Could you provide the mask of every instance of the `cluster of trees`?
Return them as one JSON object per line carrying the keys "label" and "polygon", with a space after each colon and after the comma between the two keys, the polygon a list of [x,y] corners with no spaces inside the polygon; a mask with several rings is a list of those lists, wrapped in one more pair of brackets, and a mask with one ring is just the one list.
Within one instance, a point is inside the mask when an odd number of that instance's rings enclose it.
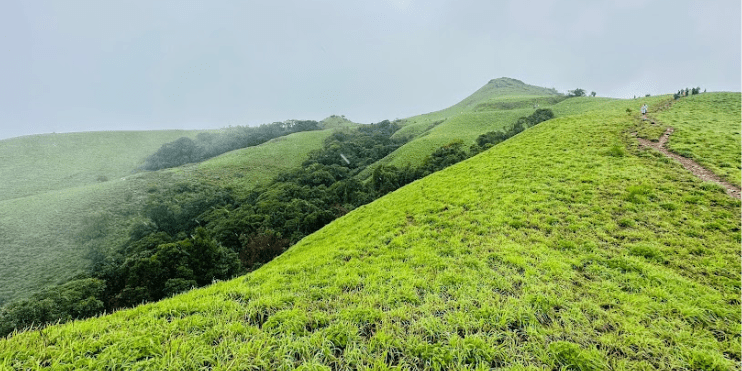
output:
{"label": "cluster of trees", "polygon": [[15,330],[60,321],[89,317],[97,314],[164,298],[183,291],[250,271],[278,256],[294,243],[348,212],[404,185],[470,157],[532,126],[555,117],[549,109],[538,109],[531,116],[518,118],[507,130],[482,134],[468,150],[462,141],[455,141],[436,150],[418,167],[377,166],[372,172],[371,179],[362,182],[357,175],[369,166],[400,147],[408,138],[391,138],[399,128],[396,124],[385,121],[353,130],[336,132],[327,139],[322,149],[311,153],[300,168],[280,174],[268,185],[255,189],[242,199],[236,199],[229,191],[205,184],[179,183],[153,194],[143,212],[148,220],[131,229],[129,241],[112,253],[98,254],[90,274],[37,294],[31,298],[12,303],[0,309],[0,337]]}
{"label": "cluster of trees", "polygon": [[4,307],[0,313],[0,336],[4,336],[10,333],[15,329],[21,329],[36,325],[37,326],[59,321],[64,322],[75,319],[91,317],[100,313],[104,310],[104,304],[99,298],[105,286],[104,281],[93,278],[80,278],[58,286],[44,290],[35,294],[30,298],[12,303]]}
{"label": "cluster of trees", "polygon": [[699,94],[701,93],[701,88],[699,87],[695,87],[697,88],[687,89],[689,88],[679,90],[679,91],[672,96],[676,100],[682,97]]}
{"label": "cluster of trees", "polygon": [[153,171],[202,161],[233,150],[258,145],[274,138],[301,131],[320,130],[319,122],[308,120],[291,120],[289,121],[261,125],[257,127],[246,127],[240,126],[227,128],[223,132],[213,133],[199,133],[195,140],[186,137],[182,137],[172,142],[167,143],[146,159],[142,169]]}
{"label": "cluster of trees", "polygon": [[98,297],[108,311],[119,308],[133,306],[144,302],[153,301],[196,287],[204,286],[216,280],[227,279],[237,274],[240,268],[236,253],[217,243],[204,227],[198,227],[183,239],[182,236],[173,237],[162,231],[155,232],[129,244],[126,252],[100,266],[94,273],[95,277],[105,282],[106,286]]}
{"label": "cluster of trees", "polygon": [[518,118],[506,131],[492,131],[481,135],[475,140],[476,145],[472,146],[471,152],[475,154],[487,149],[521,132],[527,128],[534,126],[542,122],[553,118],[554,116],[553,112],[549,109],[538,109],[530,116]]}
{"label": "cluster of trees", "polygon": [[14,330],[56,322],[90,317],[103,312],[136,305],[148,301],[158,300],[174,293],[210,283],[215,279],[227,279],[239,273],[239,262],[235,253],[219,245],[201,225],[200,215],[211,209],[236,202],[228,192],[214,186],[191,183],[180,183],[152,193],[148,203],[140,213],[148,218],[146,223],[138,223],[130,232],[129,242],[109,252],[94,251],[90,255],[93,262],[90,272],[75,278],[64,284],[48,288],[27,299],[12,302],[0,308],[0,336],[6,335]]}
{"label": "cluster of trees", "polygon": [[107,281],[104,302],[109,310],[160,299],[189,288],[202,286],[216,279],[225,279],[253,269],[277,256],[292,244],[350,210],[376,198],[354,175],[398,148],[406,139],[391,139],[399,127],[391,122],[385,121],[377,124],[362,126],[355,130],[336,132],[327,139],[322,149],[312,152],[300,168],[279,174],[271,183],[253,190],[245,198],[238,200],[225,190],[197,184],[180,184],[152,199],[144,211],[150,223],[141,224],[132,231],[132,239],[115,258],[103,263],[97,276]]}
{"label": "cluster of trees", "polygon": [[[568,97],[579,97],[586,96],[587,94],[585,90],[580,88],[579,88],[572,90],[568,90],[567,98]],[[594,91],[593,90],[590,94],[591,97],[594,97],[598,94]]]}

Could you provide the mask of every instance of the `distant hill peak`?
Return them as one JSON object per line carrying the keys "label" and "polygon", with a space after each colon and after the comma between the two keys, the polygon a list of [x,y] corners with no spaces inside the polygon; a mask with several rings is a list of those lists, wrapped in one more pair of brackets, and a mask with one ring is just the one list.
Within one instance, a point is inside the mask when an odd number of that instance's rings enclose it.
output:
{"label": "distant hill peak", "polygon": [[493,79],[455,106],[462,108],[472,107],[493,99],[499,99],[510,96],[548,96],[563,95],[553,88],[546,88],[527,84],[519,80],[502,76],[501,78]]}
{"label": "distant hill peak", "polygon": [[480,89],[480,91],[485,90],[491,91],[495,89],[503,89],[500,95],[517,95],[521,94],[526,95],[560,95],[562,94],[552,88],[546,88],[527,84],[520,80],[507,77],[500,77],[502,78],[493,79]]}
{"label": "distant hill peak", "polygon": [[320,121],[320,126],[325,129],[333,128],[350,127],[354,127],[358,124],[348,119],[343,115],[337,116],[339,115],[332,115]]}
{"label": "distant hill peak", "polygon": [[527,85],[520,80],[506,77],[500,77],[502,78],[493,79],[488,82],[488,85],[491,85],[501,87],[505,87],[515,85],[523,85],[523,86]]}

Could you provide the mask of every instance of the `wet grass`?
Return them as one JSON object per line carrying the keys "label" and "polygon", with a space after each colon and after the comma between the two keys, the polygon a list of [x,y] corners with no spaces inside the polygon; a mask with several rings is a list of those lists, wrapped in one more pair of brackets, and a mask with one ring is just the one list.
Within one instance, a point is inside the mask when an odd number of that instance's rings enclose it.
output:
{"label": "wet grass", "polygon": [[534,110],[531,108],[500,111],[470,112],[453,115],[437,125],[431,127],[421,133],[415,138],[384,159],[385,163],[397,166],[403,166],[409,163],[414,166],[421,164],[425,158],[438,148],[456,140],[462,140],[467,146],[473,144],[478,136],[487,132],[495,130],[503,130],[510,126],[518,117],[530,115]]}
{"label": "wet grass", "polygon": [[[598,110],[547,121],[477,156],[411,184],[346,215],[298,243],[280,257],[248,275],[151,304],[97,318],[21,333],[0,341],[0,364],[7,368],[142,369],[307,369],[330,370],[371,369],[543,369],[616,370],[655,369],[740,370],[740,203],[693,177],[679,165],[637,149],[625,132],[635,122],[624,112],[626,101],[612,101]],[[623,148],[616,156],[609,150],[615,146]]]}
{"label": "wet grass", "polygon": [[[424,159],[436,149],[456,140],[462,140],[467,146],[472,144],[478,136],[489,131],[500,130],[513,123],[518,117],[530,115],[534,110],[534,104],[540,104],[539,108],[546,108],[565,99],[554,90],[528,85],[516,80],[505,78],[492,80],[457,104],[445,109],[404,119],[401,123],[403,127],[395,133],[395,137],[410,137],[415,138],[384,159],[380,163],[402,166],[409,164],[415,166],[421,164]],[[368,176],[367,172],[361,174],[361,177]]]}
{"label": "wet grass", "polygon": [[[615,107],[616,99],[587,97],[566,99],[562,96],[548,95],[503,95],[500,89],[488,89],[484,87],[457,105],[444,110],[417,116],[404,120],[404,127],[394,135],[416,137],[380,162],[401,167],[407,164],[418,165],[434,150],[455,140],[461,140],[467,145],[471,145],[479,135],[495,130],[504,130],[515,122],[517,118],[530,115],[534,112],[533,103],[539,104],[538,108],[551,108],[557,116],[567,116],[599,110],[605,110],[607,106],[616,111],[621,107],[632,107],[637,102],[629,100],[622,100],[623,104]],[[367,172],[360,175],[368,175]]]}
{"label": "wet grass", "polygon": [[729,182],[740,186],[742,164],[740,139],[741,113],[740,109],[742,105],[740,93],[705,93],[682,98],[668,110],[657,114],[656,118],[666,125],[672,126],[676,129],[667,144],[667,148],[681,156],[693,159]]}

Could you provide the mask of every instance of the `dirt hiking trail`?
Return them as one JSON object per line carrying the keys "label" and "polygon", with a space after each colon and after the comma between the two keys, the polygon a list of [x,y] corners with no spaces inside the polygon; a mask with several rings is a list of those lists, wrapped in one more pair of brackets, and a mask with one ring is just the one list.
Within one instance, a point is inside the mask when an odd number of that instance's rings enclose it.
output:
{"label": "dirt hiking trail", "polygon": [[[668,150],[665,145],[669,139],[670,135],[674,132],[674,128],[668,127],[663,135],[660,137],[658,142],[653,142],[649,140],[637,137],[640,148],[650,147],[657,150],[666,156],[677,161],[686,169],[699,178],[704,181],[717,183],[725,188],[728,195],[735,198],[740,199],[740,188],[726,181],[691,159],[683,157]],[[663,124],[654,118],[646,116],[646,119],[653,124]],[[669,109],[673,101],[665,104],[656,111]],[[632,133],[635,137],[637,133]]]}

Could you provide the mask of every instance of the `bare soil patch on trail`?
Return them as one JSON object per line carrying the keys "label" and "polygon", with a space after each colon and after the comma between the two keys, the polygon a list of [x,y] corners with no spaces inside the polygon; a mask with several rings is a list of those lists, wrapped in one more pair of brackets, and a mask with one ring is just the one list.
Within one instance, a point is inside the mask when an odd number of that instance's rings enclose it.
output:
{"label": "bare soil patch on trail", "polygon": [[[658,142],[653,142],[649,140],[637,137],[636,139],[639,141],[640,148],[650,147],[657,150],[666,156],[678,161],[686,169],[696,176],[704,181],[713,182],[725,187],[727,194],[735,198],[740,199],[740,188],[724,180],[718,176],[691,159],[679,155],[669,151],[665,146],[670,136],[673,132],[675,128],[668,127],[664,134],[660,137]],[[652,123],[656,122],[654,119]]]}

